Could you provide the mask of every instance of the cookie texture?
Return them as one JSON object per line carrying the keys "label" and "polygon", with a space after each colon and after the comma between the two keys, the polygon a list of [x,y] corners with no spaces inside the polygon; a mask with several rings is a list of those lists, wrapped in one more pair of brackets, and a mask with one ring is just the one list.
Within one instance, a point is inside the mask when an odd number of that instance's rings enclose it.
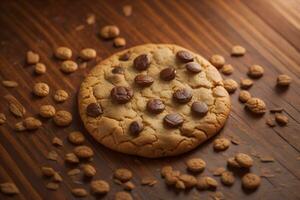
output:
{"label": "cookie texture", "polygon": [[[223,81],[217,69],[201,56],[177,45],[161,44],[145,44],[128,49],[115,54],[96,65],[82,83],[78,97],[79,112],[82,120],[89,133],[99,142],[109,148],[120,152],[147,157],[160,157],[177,155],[193,149],[217,133],[224,125],[229,114],[231,105],[229,95],[223,86]],[[191,108],[194,102],[201,102],[208,106],[208,111],[201,115],[195,115]],[[154,83],[142,87],[134,81],[137,75],[146,75],[152,77]],[[148,102],[158,98],[165,106],[159,105],[160,112],[150,112]],[[197,63],[202,67],[198,73],[190,73],[185,65],[190,62]],[[166,119],[169,115],[180,116],[180,123],[176,123],[176,126],[167,126]],[[134,121],[144,125],[139,132],[133,134],[129,127]],[[95,103],[102,109],[97,115],[90,115],[89,105]],[[188,95],[184,92],[174,95],[175,91],[183,89],[189,91]],[[177,118],[172,118],[172,122],[178,122]],[[172,69],[165,74],[165,69]],[[135,59],[143,54],[143,58]],[[125,54],[127,59],[122,59]],[[123,73],[115,73],[119,70]]]}

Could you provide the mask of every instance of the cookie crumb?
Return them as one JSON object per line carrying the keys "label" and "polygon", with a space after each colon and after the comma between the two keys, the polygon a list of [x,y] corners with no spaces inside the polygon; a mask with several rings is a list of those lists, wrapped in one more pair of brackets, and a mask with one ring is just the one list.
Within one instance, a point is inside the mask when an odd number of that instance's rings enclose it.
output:
{"label": "cookie crumb", "polygon": [[80,145],[84,143],[85,139],[84,135],[80,132],[78,131],[75,131],[71,132],[68,136],[68,141],[73,144],[76,145]]}
{"label": "cookie crumb", "polygon": [[122,9],[124,16],[129,17],[127,16],[131,16],[132,12],[132,6],[130,5],[124,5]]}
{"label": "cookie crumb", "polygon": [[276,160],[272,157],[267,155],[260,155],[259,158],[261,162],[273,162]]}
{"label": "cookie crumb", "polygon": [[283,74],[282,74],[278,76],[277,79],[277,86],[284,87],[285,87],[289,86],[292,81],[292,78],[290,76]]}
{"label": "cookie crumb", "polygon": [[64,90],[60,89],[58,90],[56,90],[54,95],[53,97],[56,102],[60,103],[66,101],[69,97],[68,93]]}
{"label": "cookie crumb", "polygon": [[43,117],[44,118],[50,118],[54,117],[56,113],[56,109],[51,105],[42,105],[39,110],[39,115]]}
{"label": "cookie crumb", "polygon": [[113,25],[107,25],[103,27],[102,27],[100,31],[100,36],[104,39],[112,39],[118,36],[119,36],[120,32],[119,28],[117,26]]}
{"label": "cookie crumb", "polygon": [[63,60],[66,60],[71,59],[72,55],[72,50],[70,48],[66,47],[59,47],[55,50],[55,54],[56,58]]}
{"label": "cookie crumb", "polygon": [[231,52],[231,56],[241,56],[245,55],[246,51],[247,50],[243,47],[239,45],[235,45],[234,47],[233,45]]}
{"label": "cookie crumb", "polygon": [[218,69],[222,68],[225,63],[225,58],[223,56],[215,54],[216,55],[211,56],[210,60],[211,64],[217,68]]}
{"label": "cookie crumb", "polygon": [[92,194],[97,195],[101,194],[99,195],[107,194],[110,190],[110,186],[107,181],[101,180],[94,180],[93,182],[92,180],[90,186]]}
{"label": "cookie crumb", "polygon": [[260,185],[261,181],[261,178],[255,174],[251,173],[248,173],[242,177],[242,186],[246,189],[253,190],[257,189]]}
{"label": "cookie crumb", "polygon": [[55,146],[61,146],[59,147],[63,146],[63,142],[60,138],[56,137],[55,136],[52,140],[52,144]]}
{"label": "cookie crumb", "polygon": [[224,87],[228,92],[229,93],[234,93],[237,88],[238,88],[238,84],[235,80],[231,79],[226,79],[224,80],[223,81]]}
{"label": "cookie crumb", "polygon": [[32,51],[28,51],[26,55],[27,64],[35,64],[39,62],[40,58],[39,54],[36,53]]}
{"label": "cookie crumb", "polygon": [[275,119],[277,123],[281,126],[283,126],[287,125],[289,120],[287,116],[281,113],[276,113],[275,115]]}
{"label": "cookie crumb", "polygon": [[3,86],[7,88],[13,88],[18,87],[18,83],[16,81],[8,80],[3,80],[2,83]]}
{"label": "cookie crumb", "polygon": [[75,62],[71,60],[67,60],[63,62],[62,61],[60,68],[61,71],[67,74],[69,74],[75,72],[78,68],[78,64]]}
{"label": "cookie crumb", "polygon": [[115,178],[123,182],[129,181],[132,177],[133,176],[131,171],[127,169],[123,168],[118,168],[120,169],[115,170],[114,174],[114,178]]}
{"label": "cookie crumb", "polygon": [[49,94],[50,88],[49,88],[48,84],[41,82],[37,83],[36,83],[33,88],[33,92],[36,96],[40,97],[44,97],[48,95]]}
{"label": "cookie crumb", "polygon": [[190,158],[192,159],[188,159],[186,162],[187,169],[191,172],[197,173],[201,172],[205,169],[206,165],[206,162],[203,160],[199,158]]}
{"label": "cookie crumb", "polygon": [[221,68],[221,72],[225,75],[231,75],[234,71],[234,69],[232,65],[230,64],[226,64]]}
{"label": "cookie crumb", "polygon": [[121,37],[116,37],[114,40],[114,46],[117,47],[124,47],[126,45],[126,41],[125,38]]}
{"label": "cookie crumb", "polygon": [[263,76],[264,72],[264,68],[262,66],[258,65],[253,65],[249,67],[248,70],[248,76],[252,78],[259,78]]}
{"label": "cookie crumb", "polygon": [[47,69],[45,64],[41,63],[37,63],[35,66],[35,67],[34,71],[36,75],[40,75],[45,74]]}
{"label": "cookie crumb", "polygon": [[227,149],[227,147],[228,149],[230,145],[230,141],[228,139],[224,138],[218,138],[214,140],[213,146],[214,150],[219,151],[223,151]]}

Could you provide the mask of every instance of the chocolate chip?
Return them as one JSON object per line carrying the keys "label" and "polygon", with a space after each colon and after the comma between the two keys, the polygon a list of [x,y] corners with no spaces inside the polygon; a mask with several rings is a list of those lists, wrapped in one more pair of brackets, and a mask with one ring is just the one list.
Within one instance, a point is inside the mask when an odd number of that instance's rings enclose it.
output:
{"label": "chocolate chip", "polygon": [[128,52],[125,53],[121,55],[120,54],[119,60],[122,61],[128,61],[130,57],[130,53]]}
{"label": "chocolate chip", "polygon": [[180,114],[174,113],[173,113],[166,115],[164,118],[164,123],[168,126],[172,128],[174,128],[178,127],[182,125],[184,120],[182,116]]}
{"label": "chocolate chip", "polygon": [[173,94],[173,98],[177,101],[175,102],[181,103],[185,103],[189,102],[192,98],[192,92],[190,90],[186,89],[180,89],[176,90]]}
{"label": "chocolate chip", "polygon": [[93,117],[97,117],[99,116],[103,113],[101,105],[97,103],[91,103],[87,106],[86,111],[87,115]]}
{"label": "chocolate chip", "polygon": [[169,67],[164,69],[160,72],[160,77],[162,80],[169,81],[174,79],[176,75],[176,71],[173,67]]}
{"label": "chocolate chip", "polygon": [[140,55],[134,59],[134,68],[138,70],[146,70],[149,66],[151,61],[150,60],[150,59],[147,54],[142,54]]}
{"label": "chocolate chip", "polygon": [[194,57],[192,54],[187,51],[185,51],[181,50],[183,51],[178,51],[176,55],[177,59],[181,60],[180,61],[185,63],[193,61]]}
{"label": "chocolate chip", "polygon": [[192,108],[193,113],[194,113],[199,116],[203,116],[206,115],[207,111],[208,113],[208,107],[206,103],[202,102],[194,102],[192,105],[191,110]]}
{"label": "chocolate chip", "polygon": [[124,74],[124,68],[119,66],[115,67],[114,67],[111,72],[114,74]]}
{"label": "chocolate chip", "polygon": [[129,129],[130,133],[134,135],[136,135],[140,133],[143,129],[143,124],[140,123],[136,121],[134,121],[130,124]]}
{"label": "chocolate chip", "polygon": [[147,110],[152,113],[157,114],[162,112],[165,108],[165,106],[163,102],[159,99],[152,99],[148,101],[147,106]]}
{"label": "chocolate chip", "polygon": [[111,91],[111,95],[112,99],[118,103],[123,104],[129,102],[130,100],[133,96],[133,92],[131,88],[121,86],[118,86],[114,87]]}
{"label": "chocolate chip", "polygon": [[195,62],[190,62],[185,65],[185,66],[188,71],[192,73],[198,73],[202,71],[201,65]]}
{"label": "chocolate chip", "polygon": [[151,76],[140,74],[136,76],[135,79],[135,83],[140,86],[142,87],[146,87],[152,85],[154,81],[154,80]]}

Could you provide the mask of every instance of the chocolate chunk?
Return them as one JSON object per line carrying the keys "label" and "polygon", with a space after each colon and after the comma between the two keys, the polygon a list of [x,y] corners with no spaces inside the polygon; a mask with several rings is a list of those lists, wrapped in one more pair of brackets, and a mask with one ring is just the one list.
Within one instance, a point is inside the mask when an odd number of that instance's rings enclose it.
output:
{"label": "chocolate chunk", "polygon": [[142,54],[140,55],[134,59],[134,68],[138,70],[146,70],[150,65],[150,61],[151,63],[150,59],[147,54]]}
{"label": "chocolate chunk", "polygon": [[206,103],[202,102],[194,102],[192,105],[191,110],[192,108],[193,113],[194,113],[199,116],[203,116],[206,115],[207,111],[208,113],[208,107]]}
{"label": "chocolate chunk", "polygon": [[178,51],[176,55],[177,59],[181,60],[180,61],[185,63],[193,61],[194,57],[192,54],[187,51],[185,51],[181,50],[183,51]]}
{"label": "chocolate chunk", "polygon": [[189,102],[192,98],[192,92],[190,90],[186,89],[179,89],[175,91],[173,95],[173,98],[177,101],[175,102],[181,103],[185,103]]}
{"label": "chocolate chunk", "polygon": [[103,113],[101,105],[97,103],[90,103],[87,107],[86,111],[87,115],[93,117],[97,117],[101,115]]}
{"label": "chocolate chunk", "polygon": [[143,124],[140,123],[136,121],[134,121],[130,124],[129,129],[130,133],[134,135],[136,135],[140,133],[143,129]]}
{"label": "chocolate chunk", "polygon": [[160,77],[162,80],[169,81],[174,79],[176,75],[176,71],[173,67],[169,67],[164,69],[160,72]]}
{"label": "chocolate chunk", "polygon": [[119,66],[115,67],[114,67],[111,72],[114,74],[124,74],[124,68]]}
{"label": "chocolate chunk", "polygon": [[201,65],[195,62],[190,62],[185,65],[185,66],[188,71],[192,73],[198,73],[202,71]]}
{"label": "chocolate chunk", "polygon": [[120,62],[121,61],[128,61],[130,57],[130,53],[129,52],[127,52],[123,54],[119,57]]}
{"label": "chocolate chunk", "polygon": [[154,81],[154,80],[151,76],[140,74],[136,76],[135,79],[135,83],[140,86],[142,87],[146,87],[152,85]]}
{"label": "chocolate chunk", "polygon": [[173,113],[166,115],[164,118],[164,123],[169,127],[174,128],[178,127],[182,125],[184,121],[183,117],[179,114],[175,113]]}
{"label": "chocolate chunk", "polygon": [[111,96],[113,100],[121,104],[123,104],[129,102],[130,100],[133,96],[133,90],[130,88],[121,86],[118,86],[114,87],[111,91]]}
{"label": "chocolate chunk", "polygon": [[152,99],[148,101],[147,105],[147,109],[149,112],[157,114],[162,112],[165,108],[165,106],[163,102],[159,99]]}

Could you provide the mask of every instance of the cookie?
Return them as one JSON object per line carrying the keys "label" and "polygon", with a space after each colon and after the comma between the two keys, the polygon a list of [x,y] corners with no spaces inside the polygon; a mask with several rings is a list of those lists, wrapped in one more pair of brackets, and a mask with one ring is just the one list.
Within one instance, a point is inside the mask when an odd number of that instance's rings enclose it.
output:
{"label": "cookie", "polygon": [[[222,78],[216,68],[201,56],[179,46],[164,44],[145,44],[119,52],[104,60],[94,67],[82,83],[78,97],[79,112],[82,120],[89,133],[99,142],[109,148],[120,152],[147,157],[161,157],[181,154],[193,149],[217,133],[224,125],[229,114],[231,105],[229,94],[224,88]],[[189,62],[193,62],[192,66],[187,66]]]}

